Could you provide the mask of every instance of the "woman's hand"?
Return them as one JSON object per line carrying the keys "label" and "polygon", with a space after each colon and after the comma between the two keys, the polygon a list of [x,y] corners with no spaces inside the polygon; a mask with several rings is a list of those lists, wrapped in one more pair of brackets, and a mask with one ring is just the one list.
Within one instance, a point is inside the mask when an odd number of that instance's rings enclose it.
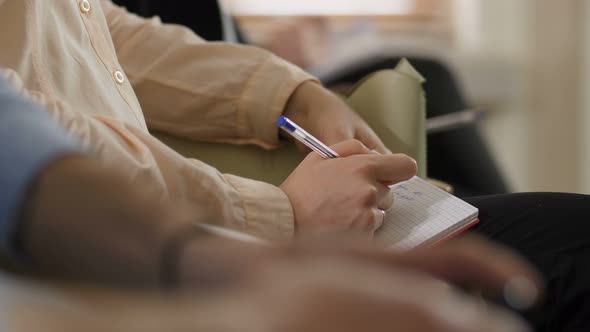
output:
{"label": "woman's hand", "polygon": [[350,230],[364,232],[372,237],[373,232],[382,224],[384,216],[382,210],[387,210],[393,205],[393,196],[388,185],[408,180],[416,174],[416,161],[405,155],[381,154],[373,153],[359,141],[349,140],[333,146],[334,150],[343,158],[323,159],[318,153],[310,153],[280,187],[288,196],[294,211],[296,231],[301,235],[335,232]]}
{"label": "woman's hand", "polygon": [[[359,115],[351,109],[345,102],[328,90],[317,83],[313,82],[306,82],[297,88],[289,100],[285,109],[284,115],[295,122],[310,133],[326,144],[331,145],[339,143],[346,140],[355,139],[361,142],[370,150],[374,150],[380,153],[387,154],[391,153],[375,133]],[[299,143],[297,143],[299,147],[302,151],[309,151],[306,147]]]}

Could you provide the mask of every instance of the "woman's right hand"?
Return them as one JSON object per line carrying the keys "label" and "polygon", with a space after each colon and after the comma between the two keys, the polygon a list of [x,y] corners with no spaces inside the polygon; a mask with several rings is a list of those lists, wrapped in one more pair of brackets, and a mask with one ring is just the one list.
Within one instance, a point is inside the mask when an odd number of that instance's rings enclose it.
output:
{"label": "woman's right hand", "polygon": [[294,210],[296,230],[299,234],[313,234],[352,230],[371,233],[378,228],[384,217],[380,210],[388,210],[393,205],[393,197],[388,186],[412,178],[416,173],[416,162],[408,156],[401,154],[380,154],[372,152],[359,141],[350,140],[335,145],[331,147],[343,158],[325,159],[315,152],[310,153],[280,187],[289,198]]}

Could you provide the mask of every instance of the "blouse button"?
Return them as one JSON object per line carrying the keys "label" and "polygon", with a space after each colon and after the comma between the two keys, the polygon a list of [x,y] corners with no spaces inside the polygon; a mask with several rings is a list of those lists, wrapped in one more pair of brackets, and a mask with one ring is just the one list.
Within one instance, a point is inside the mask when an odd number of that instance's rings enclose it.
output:
{"label": "blouse button", "polygon": [[79,3],[80,9],[83,13],[87,13],[90,12],[91,8],[91,5],[89,1],[87,0],[82,0]]}
{"label": "blouse button", "polygon": [[125,81],[125,77],[123,73],[120,71],[118,70],[114,72],[114,76],[115,80],[118,84],[123,84]]}

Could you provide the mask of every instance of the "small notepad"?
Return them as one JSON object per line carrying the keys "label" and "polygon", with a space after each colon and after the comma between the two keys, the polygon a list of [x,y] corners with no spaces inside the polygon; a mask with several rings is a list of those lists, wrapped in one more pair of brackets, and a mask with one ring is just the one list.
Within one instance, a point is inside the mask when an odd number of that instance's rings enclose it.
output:
{"label": "small notepad", "polygon": [[440,189],[417,177],[415,177],[408,181],[394,185],[392,189],[395,200],[394,206],[386,212],[386,216],[383,225],[375,234],[376,241],[395,250],[408,250],[423,245],[430,245],[451,237],[478,223],[478,209],[464,201]]}

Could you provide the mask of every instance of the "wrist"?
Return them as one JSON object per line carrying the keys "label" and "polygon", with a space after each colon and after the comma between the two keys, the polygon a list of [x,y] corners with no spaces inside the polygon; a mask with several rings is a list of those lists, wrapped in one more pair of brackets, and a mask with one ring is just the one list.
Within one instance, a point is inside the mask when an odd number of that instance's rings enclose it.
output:
{"label": "wrist", "polygon": [[[256,269],[256,265],[274,252],[268,244],[241,240],[221,234],[204,227],[195,227],[188,231],[192,234],[182,234],[177,243],[172,242],[171,249],[178,248],[176,256],[171,256],[172,261],[177,261],[176,266],[171,272],[177,275],[171,275],[177,280],[168,280],[175,283],[167,285],[178,288],[204,289],[209,291],[219,289],[227,289],[235,286],[251,272]],[[161,257],[166,260],[166,256]]]}
{"label": "wrist", "polygon": [[297,87],[287,102],[283,115],[289,118],[300,122],[306,118],[307,118],[312,108],[323,95],[330,93],[322,85],[315,81],[306,81]]}
{"label": "wrist", "polygon": [[293,217],[293,234],[294,238],[297,238],[299,232],[298,221],[296,206],[294,201],[290,192],[290,182],[288,177],[279,187],[279,188],[285,195],[289,201],[289,203],[291,206]]}

